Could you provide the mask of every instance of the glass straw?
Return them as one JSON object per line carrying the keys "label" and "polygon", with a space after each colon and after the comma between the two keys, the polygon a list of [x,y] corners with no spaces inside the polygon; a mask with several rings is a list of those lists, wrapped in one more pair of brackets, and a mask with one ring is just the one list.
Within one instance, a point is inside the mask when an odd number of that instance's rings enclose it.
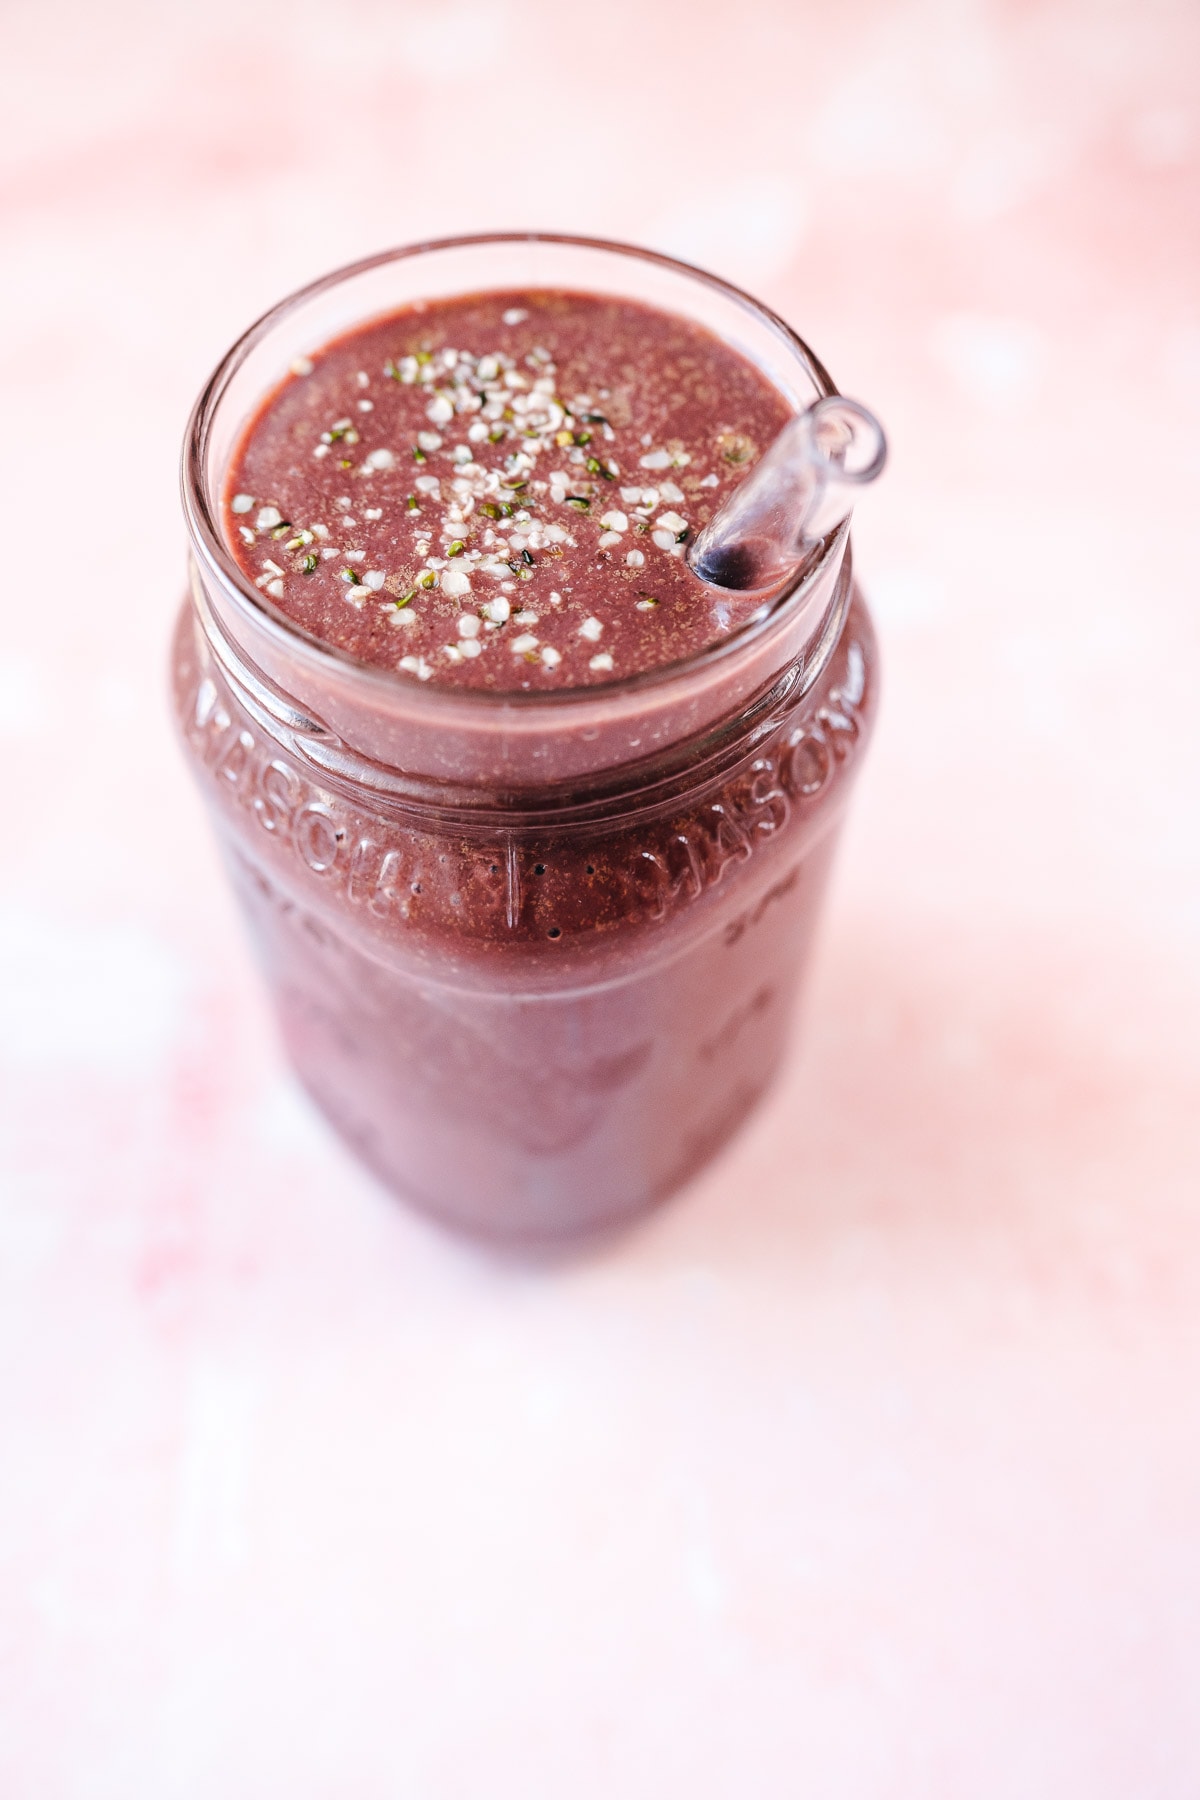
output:
{"label": "glass straw", "polygon": [[877,479],[885,464],[887,452],[883,429],[867,407],[835,394],[819,399],[805,412],[792,419],[690,547],[689,564],[698,577],[714,587],[743,591],[771,588],[795,570],[815,544],[851,513],[858,490]]}

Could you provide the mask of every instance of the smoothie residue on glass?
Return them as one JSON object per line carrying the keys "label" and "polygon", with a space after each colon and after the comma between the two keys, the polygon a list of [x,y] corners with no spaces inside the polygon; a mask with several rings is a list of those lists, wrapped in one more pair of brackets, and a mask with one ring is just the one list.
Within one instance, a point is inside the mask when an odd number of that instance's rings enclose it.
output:
{"label": "smoothie residue on glass", "polygon": [[417,305],[362,326],[298,361],[246,427],[227,474],[223,505],[225,535],[245,576],[291,621],[356,658],[415,678],[503,691],[593,684],[685,659],[729,632],[746,610],[738,595],[714,593],[687,568],[685,549],[791,416],[787,400],[750,361],[696,324],[637,302],[563,291],[491,293]]}

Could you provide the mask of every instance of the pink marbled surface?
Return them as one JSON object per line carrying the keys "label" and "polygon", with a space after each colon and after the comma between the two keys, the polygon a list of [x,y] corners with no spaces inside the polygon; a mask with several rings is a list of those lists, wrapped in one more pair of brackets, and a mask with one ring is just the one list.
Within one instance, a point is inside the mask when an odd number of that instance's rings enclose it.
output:
{"label": "pink marbled surface", "polygon": [[[0,720],[6,795],[0,945],[0,1794],[13,1800],[562,1800],[808,1795],[843,1800],[1191,1800],[1200,1790],[1200,1077],[1196,486],[1200,470],[1200,14],[1156,0],[1033,4],[447,4],[10,0],[4,5],[0,472],[8,566]],[[211,364],[251,315],[323,268],[396,240],[518,222],[635,238],[701,259],[776,303],[891,428],[895,460],[855,535],[886,653],[886,707],[841,862],[799,1052],[768,1110],[687,1198],[613,1246],[549,1270],[472,1254],[387,1202],[308,1112],[285,1073],[164,707],[164,647],[183,569],[174,462],[185,411]]]}

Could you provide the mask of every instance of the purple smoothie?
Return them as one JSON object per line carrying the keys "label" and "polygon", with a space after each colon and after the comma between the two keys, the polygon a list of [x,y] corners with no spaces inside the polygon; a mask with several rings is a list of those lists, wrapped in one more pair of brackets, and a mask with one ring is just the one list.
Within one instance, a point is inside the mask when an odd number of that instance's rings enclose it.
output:
{"label": "purple smoothie", "polygon": [[597,683],[685,658],[732,629],[751,607],[743,597],[714,592],[694,577],[684,560],[686,544],[789,417],[785,401],[750,362],[692,323],[632,302],[563,292],[513,292],[461,298],[375,320],[303,360],[251,421],[226,479],[224,524],[228,542],[247,577],[295,623],[362,660],[423,679],[497,689],[555,688]]}
{"label": "purple smoothie", "polygon": [[[228,566],[205,546],[174,647],[176,709],[274,997],[285,1044],[301,1079],[344,1138],[393,1189],[443,1219],[488,1236],[540,1239],[575,1234],[643,1211],[701,1169],[750,1111],[778,1066],[848,793],[875,707],[874,635],[852,584],[844,532],[767,621],[692,577],[680,551],[789,415],[789,401],[752,362],[694,321],[617,297],[511,287],[394,313],[310,350],[253,411],[210,483]],[[553,385],[490,389],[508,372]]]}

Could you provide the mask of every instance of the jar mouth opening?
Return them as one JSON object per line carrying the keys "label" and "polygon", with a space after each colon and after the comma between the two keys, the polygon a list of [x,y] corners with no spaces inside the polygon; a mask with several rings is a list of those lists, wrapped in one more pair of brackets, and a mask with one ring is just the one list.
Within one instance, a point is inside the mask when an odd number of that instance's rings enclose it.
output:
{"label": "jar mouth opening", "polygon": [[238,605],[282,645],[320,667],[340,670],[365,691],[392,697],[402,691],[407,702],[462,709],[476,716],[516,709],[535,714],[636,694],[716,667],[753,644],[786,615],[799,609],[843,550],[850,526],[847,519],[834,529],[762,605],[726,635],[683,658],[596,683],[552,690],[464,688],[438,683],[420,683],[396,671],[364,660],[318,637],[289,617],[249,581],[227,546],[218,519],[206,464],[214,423],[231,382],[252,352],[294,311],[356,277],[425,255],[506,245],[538,245],[592,251],[676,274],[731,301],[785,344],[822,398],[838,394],[831,377],[804,341],[779,315],[732,283],[677,258],[623,242],[565,234],[515,231],[472,234],[420,241],[347,264],[294,291],[257,319],[222,358],[195,403],[185,434],[181,464],[182,503],[194,550]]}

